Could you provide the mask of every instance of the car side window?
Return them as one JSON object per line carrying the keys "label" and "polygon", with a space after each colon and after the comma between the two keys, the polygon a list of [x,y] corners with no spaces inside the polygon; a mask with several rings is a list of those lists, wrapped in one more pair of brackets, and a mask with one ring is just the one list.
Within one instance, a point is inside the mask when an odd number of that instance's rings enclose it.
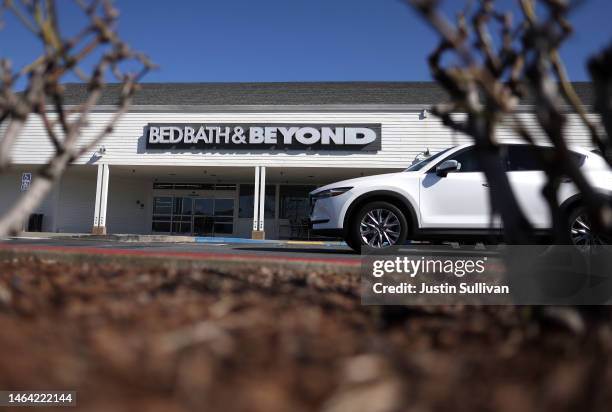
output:
{"label": "car side window", "polygon": [[524,145],[509,145],[508,150],[507,171],[530,171],[543,170],[539,162],[539,155],[547,157],[553,155],[551,148],[545,147],[536,147]]}
{"label": "car side window", "polygon": [[[539,159],[541,155],[542,158],[553,161],[555,155],[554,148],[550,147],[536,147],[525,145],[509,145],[508,148],[507,171],[542,171],[543,169]],[[571,153],[571,157],[579,167],[584,161],[584,156],[577,153]]]}
{"label": "car side window", "polygon": [[477,158],[475,154],[475,148],[471,147],[455,155],[453,155],[444,160],[455,160],[460,163],[461,167],[457,172],[459,173],[474,172],[481,172],[483,171],[478,162]]}

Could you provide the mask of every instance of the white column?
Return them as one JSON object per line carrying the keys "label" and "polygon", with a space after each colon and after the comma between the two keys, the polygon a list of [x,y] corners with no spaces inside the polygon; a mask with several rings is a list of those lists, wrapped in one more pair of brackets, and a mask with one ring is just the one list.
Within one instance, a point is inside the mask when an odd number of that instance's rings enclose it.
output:
{"label": "white column", "polygon": [[264,227],[265,205],[265,186],[266,172],[265,167],[261,166],[255,167],[254,202],[253,225],[252,238],[257,239],[264,239],[265,237]]}
{"label": "white column", "polygon": [[259,191],[260,171],[260,167],[256,165],[255,169],[255,173],[254,194],[254,202],[253,225],[253,231],[258,231],[259,223]]}
{"label": "white column", "polygon": [[94,217],[94,222],[92,230],[92,234],[106,234],[106,224],[107,202],[108,195],[109,173],[109,166],[105,162],[98,165],[96,189],[96,193]]}
{"label": "white column", "polygon": [[265,199],[266,177],[266,167],[262,166],[260,173],[260,186],[259,203],[260,201],[259,210],[259,226],[258,231],[264,232],[265,207]]}

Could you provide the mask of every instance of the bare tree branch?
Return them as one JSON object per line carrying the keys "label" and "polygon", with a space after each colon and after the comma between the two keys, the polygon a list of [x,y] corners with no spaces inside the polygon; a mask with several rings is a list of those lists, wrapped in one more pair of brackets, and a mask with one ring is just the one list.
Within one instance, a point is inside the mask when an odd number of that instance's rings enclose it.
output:
{"label": "bare tree branch", "polygon": [[[116,35],[115,30],[118,13],[109,0],[76,0],[74,4],[81,10],[86,24],[77,34],[65,40],[58,24],[55,1],[18,1],[5,0],[0,9],[16,16],[17,20],[38,38],[44,50],[43,54],[17,72],[13,72],[7,60],[0,61],[0,125],[7,123],[0,141],[0,170],[8,165],[12,147],[19,137],[29,116],[39,116],[55,152],[54,156],[39,170],[29,190],[22,195],[5,216],[0,218],[0,236],[20,230],[22,223],[44,198],[69,164],[96,147],[105,136],[112,132],[113,127],[128,110],[137,87],[136,83],[154,66],[144,54],[130,50],[129,46]],[[121,83],[121,91],[115,112],[101,129],[94,134],[94,138],[85,145],[80,145],[80,139],[88,123],[89,114],[102,96],[106,79],[111,74]],[[64,108],[64,88],[60,82],[70,73],[86,81],[88,92],[86,100],[71,111]],[[96,54],[100,55],[89,75],[85,73],[83,61]],[[13,92],[17,80],[28,75],[26,92],[21,93]],[[122,68],[124,63],[137,63],[141,68],[135,73],[126,72]],[[48,100],[54,109],[54,118],[50,118],[47,108]]]}
{"label": "bare tree branch", "polygon": [[[411,0],[411,4],[440,36],[440,43],[428,59],[433,78],[449,93],[451,103],[438,106],[431,111],[447,126],[473,138],[480,163],[491,186],[491,209],[500,213],[503,221],[507,240],[513,243],[531,241],[532,228],[518,205],[500,161],[501,157],[495,135],[496,129],[503,118],[512,119],[515,133],[533,146],[534,140],[516,114],[518,102],[528,94],[536,100],[536,119],[555,149],[555,159],[538,158],[548,179],[542,194],[549,206],[556,240],[564,241],[568,238],[566,218],[560,210],[556,197],[561,183],[569,177],[580,191],[593,221],[601,232],[612,233],[612,208],[606,199],[592,188],[580,169],[573,161],[564,136],[566,120],[563,98],[577,114],[589,133],[592,142],[604,155],[608,163],[612,165],[609,135],[612,129],[612,47],[600,56],[591,60],[589,67],[595,83],[596,95],[595,108],[600,114],[608,136],[601,135],[595,122],[591,120],[568,78],[558,53],[559,46],[574,32],[567,16],[573,7],[573,3],[561,0],[539,0],[540,5],[548,11],[544,19],[539,18],[534,0],[519,0],[524,19],[513,27],[512,13],[495,10],[494,0],[481,0],[467,25],[465,15],[460,14],[455,26],[440,13],[438,0]],[[461,112],[466,114],[466,121],[459,122],[453,119],[452,114]],[[457,59],[445,59],[441,58],[449,53]],[[491,34],[492,29],[497,30],[497,37]],[[474,39],[473,45],[468,44],[469,39]]]}

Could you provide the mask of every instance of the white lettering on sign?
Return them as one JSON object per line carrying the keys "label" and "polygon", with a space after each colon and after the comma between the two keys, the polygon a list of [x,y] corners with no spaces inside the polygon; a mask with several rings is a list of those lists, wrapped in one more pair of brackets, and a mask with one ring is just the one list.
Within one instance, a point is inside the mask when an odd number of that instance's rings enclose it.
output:
{"label": "white lettering on sign", "polygon": [[227,148],[237,148],[249,146],[256,148],[289,148],[293,149],[306,148],[318,148],[326,150],[337,148],[347,147],[373,151],[380,149],[380,124],[366,125],[342,126],[324,125],[285,126],[275,125],[233,125],[179,124],[150,124],[147,129],[146,144],[147,148],[161,148],[165,147],[178,148],[204,148],[208,146]]}
{"label": "white lettering on sign", "polygon": [[376,135],[373,130],[366,128],[347,128],[345,132],[345,144],[351,144],[362,145],[370,143],[376,140]]}
{"label": "white lettering on sign", "polygon": [[24,172],[23,174],[22,172],[21,183],[21,191],[27,191],[29,188],[31,184],[32,180],[32,173],[28,172]]}
{"label": "white lettering on sign", "polygon": [[218,133],[217,138],[217,143],[223,143],[227,144],[229,143],[230,133],[230,128],[228,127],[223,128],[218,127],[217,129]]}
{"label": "white lettering on sign", "polygon": [[276,144],[277,142],[277,131],[278,129],[274,127],[267,127],[265,128],[264,139],[264,143],[271,144]]}
{"label": "white lettering on sign", "polygon": [[291,144],[292,140],[292,139],[295,134],[299,129],[299,127],[279,127],[278,129],[281,134],[282,134],[283,138],[283,143],[287,145]]}
{"label": "white lettering on sign", "polygon": [[195,129],[192,127],[185,127],[184,135],[184,139],[185,143],[193,143],[193,142],[195,138]]}
{"label": "white lettering on sign", "polygon": [[171,128],[169,127],[163,127],[161,128],[160,129],[160,143],[170,143],[171,132]]}
{"label": "white lettering on sign", "polygon": [[160,138],[160,132],[159,127],[150,127],[149,130],[148,142],[151,143],[158,143]]}
{"label": "white lettering on sign", "polygon": [[249,143],[252,144],[259,144],[263,143],[265,138],[264,133],[264,129],[260,127],[252,127],[250,128],[249,139]]}
{"label": "white lettering on sign", "polygon": [[311,145],[318,142],[320,139],[320,133],[317,129],[310,127],[306,127],[304,128],[300,128],[296,133],[295,139],[300,143],[304,145]]}
{"label": "white lettering on sign", "polygon": [[183,140],[183,129],[181,129],[177,127],[172,127],[171,130],[171,143],[177,143]]}
{"label": "white lettering on sign", "polygon": [[328,145],[332,142],[335,144],[341,145],[344,144],[344,128],[338,128],[334,129],[327,127],[323,127],[321,133],[321,140],[323,145]]}
{"label": "white lettering on sign", "polygon": [[210,143],[210,140],[209,140],[204,127],[203,126],[198,129],[198,132],[194,140],[194,143],[198,143],[196,142],[201,141],[205,143]]}

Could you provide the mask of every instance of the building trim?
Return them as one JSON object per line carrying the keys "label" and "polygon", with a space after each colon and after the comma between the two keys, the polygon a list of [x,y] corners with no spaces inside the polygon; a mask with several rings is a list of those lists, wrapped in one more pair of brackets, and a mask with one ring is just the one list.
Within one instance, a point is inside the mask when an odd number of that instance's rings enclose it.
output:
{"label": "building trim", "polygon": [[[433,105],[421,104],[334,104],[330,105],[131,105],[128,111],[132,113],[284,113],[324,113],[333,112],[356,113],[389,113],[418,112],[424,109],[430,110]],[[111,105],[100,105],[92,107],[91,112],[110,113],[117,111],[117,106]],[[536,105],[519,105],[515,112],[534,112]],[[575,112],[570,105],[560,106],[564,112]],[[584,105],[585,112],[593,113],[592,105]],[[66,105],[67,110],[78,109],[77,105]],[[55,107],[48,105],[46,108],[47,112],[54,112]]]}

